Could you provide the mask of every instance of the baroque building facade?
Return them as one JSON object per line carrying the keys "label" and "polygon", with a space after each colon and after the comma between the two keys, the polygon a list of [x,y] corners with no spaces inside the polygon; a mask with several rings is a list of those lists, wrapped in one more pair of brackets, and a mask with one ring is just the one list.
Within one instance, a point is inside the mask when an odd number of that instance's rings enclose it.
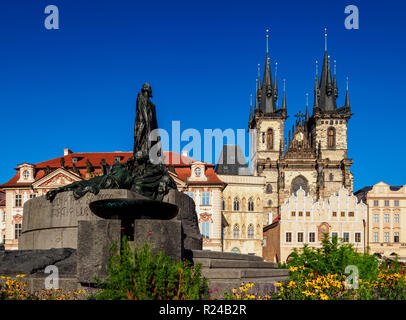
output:
{"label": "baroque building facade", "polygon": [[[24,203],[31,198],[44,195],[50,190],[78,181],[91,178],[103,174],[103,167],[106,163],[111,165],[116,161],[125,162],[132,156],[133,152],[76,153],[64,148],[64,156],[34,164],[24,163],[17,166],[15,176],[7,182],[0,186],[0,206],[1,220],[0,225],[3,243],[6,250],[17,250],[19,236],[21,235]],[[203,249],[218,251],[222,250],[221,224],[222,218],[221,212],[222,200],[222,192],[226,184],[220,179],[214,171],[214,165],[189,158],[186,154],[180,154],[173,152],[164,152],[166,166],[170,174],[177,184],[178,190],[186,193],[194,199],[196,206],[197,217],[203,238]]]}
{"label": "baroque building facade", "polygon": [[406,257],[406,185],[400,186],[391,186],[383,182],[380,182],[371,187],[366,187],[360,190],[355,193],[359,200],[365,202],[368,207],[368,245],[370,249],[370,253],[374,253],[381,257],[392,257],[397,254],[400,260],[405,261]]}

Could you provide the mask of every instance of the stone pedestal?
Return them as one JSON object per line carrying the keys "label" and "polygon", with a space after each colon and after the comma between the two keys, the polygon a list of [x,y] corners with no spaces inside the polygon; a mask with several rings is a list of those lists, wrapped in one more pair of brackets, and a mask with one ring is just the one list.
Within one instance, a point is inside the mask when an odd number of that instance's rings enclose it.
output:
{"label": "stone pedestal", "polygon": [[163,254],[169,256],[176,261],[183,260],[183,250],[184,252],[182,221],[165,220],[139,219],[134,222],[134,241],[136,247],[141,248],[148,241],[153,254],[155,254],[162,250]]}
{"label": "stone pedestal", "polygon": [[110,248],[115,242],[119,250],[121,243],[121,220],[100,220],[98,221],[78,221],[78,236],[77,259],[77,270],[78,282],[83,283],[93,283],[95,277],[103,279],[108,275],[107,268],[107,264],[110,257]]}
{"label": "stone pedestal", "polygon": [[196,213],[194,200],[187,195],[177,190],[171,189],[168,193],[163,199],[163,202],[167,202],[178,206],[179,210],[179,214],[172,220],[177,221],[182,221],[182,223],[184,234],[184,245],[185,249],[198,250],[202,249],[203,242],[201,234],[199,229],[197,213]]}
{"label": "stone pedestal", "polygon": [[58,194],[52,202],[48,201],[44,196],[39,197],[29,200],[24,204],[22,228],[22,234],[19,240],[19,250],[29,250],[40,249],[44,250],[54,248],[77,248],[77,241],[78,221],[99,221],[103,219],[92,213],[89,207],[89,203],[97,200],[110,199],[137,199],[141,196],[131,191],[122,189],[110,189],[108,190],[102,190],[96,195],[89,193],[77,200],[73,198],[73,191],[65,192]]}

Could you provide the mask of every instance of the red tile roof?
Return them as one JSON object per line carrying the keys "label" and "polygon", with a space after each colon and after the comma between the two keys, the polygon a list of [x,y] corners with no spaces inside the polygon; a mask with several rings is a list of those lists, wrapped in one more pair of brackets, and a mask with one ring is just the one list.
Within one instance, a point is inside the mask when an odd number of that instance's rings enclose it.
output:
{"label": "red tile roof", "polygon": [[[95,172],[101,172],[101,160],[103,159],[110,165],[112,165],[117,157],[121,157],[121,162],[125,162],[134,154],[131,152],[111,152],[89,153],[74,153],[74,152],[64,156],[41,162],[34,165],[35,169],[35,182],[45,176],[45,170],[48,166],[52,169],[61,168],[61,159],[64,158],[64,166],[67,168],[72,169],[74,164],[78,169],[82,177],[85,178],[87,170],[86,164],[88,159],[94,168]],[[191,164],[197,160],[193,159],[168,150],[167,152],[164,152],[165,160],[165,164],[168,166],[173,166],[178,177],[182,180],[186,182],[188,177],[191,175]],[[215,165],[206,163],[206,176],[208,176],[208,181],[204,182],[203,183],[212,184],[223,183],[218,177],[214,170]],[[18,183],[20,176],[19,168],[15,168],[17,171],[14,177],[4,184],[0,185],[0,187],[26,187],[31,185],[31,183]],[[76,158],[76,162],[72,162],[74,158]],[[189,182],[192,183],[201,183],[203,182]]]}

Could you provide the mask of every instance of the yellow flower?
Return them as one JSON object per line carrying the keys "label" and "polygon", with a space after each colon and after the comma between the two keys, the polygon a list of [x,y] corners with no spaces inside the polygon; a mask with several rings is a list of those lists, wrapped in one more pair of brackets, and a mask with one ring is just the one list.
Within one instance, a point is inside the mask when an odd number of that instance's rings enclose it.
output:
{"label": "yellow flower", "polygon": [[320,299],[323,300],[328,300],[328,296],[326,294],[322,293],[320,293]]}

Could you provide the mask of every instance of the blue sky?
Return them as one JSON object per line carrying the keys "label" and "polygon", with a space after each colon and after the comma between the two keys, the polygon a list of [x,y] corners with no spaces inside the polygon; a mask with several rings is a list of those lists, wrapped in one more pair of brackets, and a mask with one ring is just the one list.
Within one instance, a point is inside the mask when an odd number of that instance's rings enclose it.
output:
{"label": "blue sky", "polygon": [[[159,126],[169,131],[173,120],[181,120],[181,129],[194,128],[203,133],[203,129],[246,128],[249,112],[249,95],[254,92],[257,64],[265,64],[265,28],[271,29],[270,46],[271,63],[278,62],[278,81],[281,89],[282,79],[286,77],[288,114],[286,128],[291,128],[296,113],[305,108],[305,94],[309,93],[312,107],[315,61],[323,58],[323,28],[328,27],[328,52],[336,60],[339,91],[339,106],[344,104],[346,76],[350,77],[350,100],[354,115],[349,122],[348,139],[348,156],[353,159],[354,190],[383,181],[393,185],[406,184],[404,137],[405,105],[404,101],[405,49],[404,35],[406,24],[404,17],[406,6],[403,1],[295,1],[161,1],[87,0],[19,1],[3,0],[0,5],[0,78],[1,134],[0,182],[6,182],[13,176],[17,165],[24,162],[35,163],[61,156],[65,147],[77,152],[131,151],[136,97],[144,81],[152,85]],[[347,30],[344,26],[344,7],[351,4],[357,5],[360,13],[360,30]],[[44,28],[45,7],[51,4],[59,6],[60,30],[48,30]]]}

